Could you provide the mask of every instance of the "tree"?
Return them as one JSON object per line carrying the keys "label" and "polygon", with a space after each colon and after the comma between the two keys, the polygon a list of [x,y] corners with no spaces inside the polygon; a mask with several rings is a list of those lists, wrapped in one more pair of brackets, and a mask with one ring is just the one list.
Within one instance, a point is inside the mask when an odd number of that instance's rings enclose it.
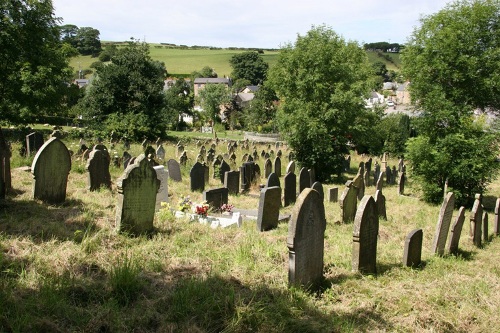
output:
{"label": "tree", "polygon": [[98,56],[101,51],[102,51],[101,44],[99,37],[100,33],[99,30],[89,27],[80,27],[76,36],[77,44],[76,49],[83,55],[91,55],[94,57]]}
{"label": "tree", "polygon": [[167,73],[164,64],[153,60],[149,55],[148,44],[136,42],[130,42],[127,47],[120,49],[112,59],[110,64],[98,67],[94,79],[87,89],[86,94],[81,103],[81,107],[90,123],[91,127],[108,131],[115,131],[118,135],[127,136],[132,139],[141,139],[145,136],[151,138],[155,138],[164,134],[165,128],[164,118],[165,98],[163,91],[165,77]]}
{"label": "tree", "polygon": [[268,65],[259,54],[259,52],[249,51],[237,54],[236,54],[231,57],[229,62],[233,69],[232,74],[231,72],[232,79],[236,81],[241,79],[245,79],[251,82],[251,84],[258,85],[263,83],[266,78],[267,72],[269,67]]}
{"label": "tree", "polygon": [[256,91],[254,99],[250,102],[250,106],[244,110],[244,115],[245,127],[249,130],[260,132],[274,132],[276,129],[276,112],[277,110],[276,103],[278,99],[275,92],[265,83]]}
{"label": "tree", "polygon": [[282,48],[276,64],[270,69],[269,82],[280,99],[277,119],[280,132],[295,152],[298,161],[303,167],[315,168],[317,178],[323,182],[333,174],[341,175],[344,155],[348,153],[349,136],[352,124],[364,109],[363,95],[367,94],[370,86],[371,70],[366,53],[356,42],[347,42],[327,26],[313,27],[305,36],[298,36],[295,44],[288,44]]}
{"label": "tree", "polygon": [[5,0],[0,2],[0,12],[2,16],[0,24],[0,120],[16,123],[35,122],[41,116],[63,115],[66,111],[65,100],[68,89],[68,83],[71,77],[71,70],[68,65],[68,58],[74,54],[74,49],[68,45],[61,43],[57,20],[54,16],[52,1],[35,1]]}
{"label": "tree", "polygon": [[459,203],[464,204],[471,201],[475,193],[484,191],[491,176],[496,176],[499,165],[492,162],[499,151],[494,137],[481,125],[472,123],[474,109],[492,109],[498,110],[500,106],[500,2],[496,0],[468,0],[451,3],[437,13],[421,19],[421,26],[415,29],[402,55],[404,74],[411,80],[410,89],[412,101],[416,108],[423,111],[423,116],[418,129],[422,137],[410,140],[408,151],[413,167],[413,174],[420,180],[426,201],[441,201],[446,178],[449,186],[460,199]]}
{"label": "tree", "polygon": [[220,117],[221,105],[227,103],[231,100],[230,93],[226,85],[222,84],[206,84],[203,89],[200,89],[198,99],[201,106],[210,120],[214,123],[220,122]]}
{"label": "tree", "polygon": [[194,79],[199,78],[217,78],[218,76],[214,69],[208,66],[204,66],[200,71],[195,71],[191,73],[190,78],[191,76],[191,81],[194,82]]}
{"label": "tree", "polygon": [[174,123],[177,125],[182,114],[192,115],[194,99],[193,95],[191,91],[191,86],[188,82],[181,78],[181,79],[176,80],[172,87],[171,87],[165,92],[166,102],[166,116],[168,123]]}

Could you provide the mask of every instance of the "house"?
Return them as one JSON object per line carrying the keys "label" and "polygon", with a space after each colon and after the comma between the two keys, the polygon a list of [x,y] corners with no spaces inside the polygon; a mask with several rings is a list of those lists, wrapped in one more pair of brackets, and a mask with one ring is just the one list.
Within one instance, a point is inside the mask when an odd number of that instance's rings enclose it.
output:
{"label": "house", "polygon": [[399,85],[396,91],[396,100],[398,104],[410,104],[411,100],[410,95],[408,88],[410,84],[410,82],[406,82],[404,83]]}
{"label": "house", "polygon": [[73,84],[78,85],[79,88],[82,88],[89,84],[89,80],[87,79],[75,79],[73,82]]}
{"label": "house", "polygon": [[236,104],[242,108],[248,107],[250,103],[254,98],[255,97],[254,93],[246,93],[242,92],[237,94],[236,95],[235,100]]}
{"label": "house", "polygon": [[385,99],[383,95],[375,91],[372,91],[369,96],[369,98],[365,99],[365,102],[366,108],[372,108],[383,103]]}
{"label": "house", "polygon": [[242,93],[256,93],[260,88],[260,86],[248,85],[250,86],[246,86],[245,89],[243,89]]}
{"label": "house", "polygon": [[196,78],[194,81],[194,96],[198,96],[200,90],[203,89],[206,84],[224,84],[228,86],[226,87],[231,87],[232,83],[231,79],[227,78]]}

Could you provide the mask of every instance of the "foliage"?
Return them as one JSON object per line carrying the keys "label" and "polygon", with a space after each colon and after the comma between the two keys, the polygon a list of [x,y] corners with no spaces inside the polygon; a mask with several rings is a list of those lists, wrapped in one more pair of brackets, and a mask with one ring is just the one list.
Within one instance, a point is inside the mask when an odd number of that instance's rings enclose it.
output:
{"label": "foliage", "polygon": [[378,109],[363,109],[354,121],[349,134],[350,142],[358,154],[363,154],[380,155],[384,149],[384,140],[381,132],[373,129],[378,127],[382,120],[383,111]]}
{"label": "foliage", "polygon": [[374,43],[367,43],[363,45],[364,49],[367,50],[379,50],[385,52],[398,52],[405,47],[403,45],[396,43],[380,42],[376,42]]}
{"label": "foliage", "polygon": [[252,85],[257,85],[261,84],[265,81],[267,73],[269,66],[263,59],[258,52],[249,51],[233,55],[230,60],[230,64],[233,69],[231,76],[233,80],[240,80],[244,79],[250,81]]}
{"label": "foliage", "polygon": [[182,212],[189,212],[191,209],[193,203],[192,202],[190,198],[190,196],[181,196],[180,201],[178,206],[178,210]]}
{"label": "foliage", "polygon": [[78,50],[81,55],[91,55],[96,58],[102,50],[100,39],[99,37],[100,33],[97,29],[90,27],[82,27],[80,28],[75,25],[68,24],[59,27],[61,38],[62,41],[69,44],[73,47]]}
{"label": "foliage", "polygon": [[214,69],[209,66],[205,66],[199,71],[193,71],[191,74],[191,81],[194,82],[194,79],[199,78],[217,78],[218,76]]}
{"label": "foliage", "polygon": [[393,156],[401,156],[405,154],[407,140],[410,138],[411,130],[410,118],[407,114],[400,113],[386,115],[375,127],[375,132],[379,135],[383,142],[383,147],[384,151],[389,153]]}
{"label": "foliage", "polygon": [[193,105],[194,101],[194,97],[192,92],[190,83],[181,78],[175,81],[173,85],[166,90],[165,94],[166,102],[165,115],[167,123],[171,123],[177,126],[180,118],[182,114],[192,115]]}
{"label": "foliage", "polygon": [[[265,132],[275,131],[274,127],[277,108],[277,101],[278,99],[274,90],[270,88],[268,84],[264,83],[256,92],[254,98],[251,102],[249,107],[244,110],[244,117],[245,128],[252,131],[263,132],[264,127],[270,130]],[[268,124],[272,126],[264,126]]]}
{"label": "foliage", "polygon": [[288,44],[282,49],[277,63],[269,72],[269,82],[280,99],[280,105],[277,118],[280,132],[296,153],[297,159],[302,166],[315,168],[318,180],[324,181],[334,174],[340,175],[344,156],[348,151],[349,134],[352,125],[364,109],[363,95],[369,91],[371,70],[366,54],[356,42],[347,42],[333,31],[325,26],[314,27],[304,36],[298,36],[294,45]]}
{"label": "foliage", "polygon": [[111,61],[111,58],[114,57],[118,50],[116,45],[114,44],[109,44],[111,45],[107,45],[103,51],[99,54],[99,60],[102,62],[106,62]]}
{"label": "foliage", "polygon": [[60,40],[57,25],[57,20],[54,15],[51,1],[35,1],[5,0],[0,3],[0,10],[2,17],[0,24],[0,121],[8,121],[12,123],[21,123],[36,122],[37,116],[64,115],[66,110],[65,100],[68,89],[68,83],[71,77],[71,70],[68,65],[68,58],[76,53],[70,45],[63,45]]}
{"label": "foliage", "polygon": [[208,83],[199,92],[198,99],[201,106],[205,112],[208,117],[208,119],[214,123],[216,122],[220,122],[220,108],[222,104],[228,103],[231,99],[230,92],[225,84],[212,84]]}
{"label": "foliage", "polygon": [[96,68],[96,74],[90,86],[87,87],[85,96],[80,103],[81,109],[92,128],[105,130],[109,132],[113,131],[120,137],[126,136],[130,139],[140,140],[144,137],[155,138],[163,135],[165,128],[164,122],[165,114],[165,98],[163,90],[166,73],[164,64],[152,60],[149,55],[147,45],[136,42],[130,42],[127,47],[120,49],[112,59],[110,64]]}

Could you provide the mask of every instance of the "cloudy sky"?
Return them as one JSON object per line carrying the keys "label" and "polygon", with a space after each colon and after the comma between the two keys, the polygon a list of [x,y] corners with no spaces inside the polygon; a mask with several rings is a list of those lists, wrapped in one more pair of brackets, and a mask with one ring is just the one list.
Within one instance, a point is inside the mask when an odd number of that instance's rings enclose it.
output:
{"label": "cloudy sky", "polygon": [[189,1],[157,0],[53,0],[56,16],[63,19],[63,24],[73,24],[83,28],[87,26],[99,29],[101,41],[127,41],[132,37],[149,42],[226,47],[232,46],[241,47],[278,48],[285,43],[294,42],[298,34],[303,35],[314,25],[327,25],[347,40],[353,40],[363,43],[386,41],[404,43],[415,27],[419,25],[420,16],[436,13],[450,1],[440,0],[423,0],[405,1],[383,0],[305,0],[301,1],[267,0],[193,0]]}

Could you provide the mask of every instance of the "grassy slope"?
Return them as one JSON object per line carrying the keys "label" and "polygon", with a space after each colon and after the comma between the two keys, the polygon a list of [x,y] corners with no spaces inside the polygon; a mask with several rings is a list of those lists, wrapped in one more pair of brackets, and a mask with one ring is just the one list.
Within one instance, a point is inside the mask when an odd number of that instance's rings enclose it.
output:
{"label": "grassy slope", "polygon": [[[203,332],[330,332],[334,331],[469,332],[500,331],[500,268],[500,239],[494,238],[482,248],[473,247],[467,237],[468,221],[464,226],[460,243],[461,255],[441,258],[433,256],[430,249],[439,209],[421,202],[410,177],[405,196],[398,196],[396,186],[384,187],[389,221],[381,221],[378,245],[378,276],[363,276],[351,271],[352,224],[340,225],[340,204],[325,202],[327,225],[325,237],[325,283],[322,293],[312,294],[287,287],[287,224],[282,222],[277,229],[263,233],[256,232],[255,221],[245,221],[243,227],[211,230],[208,226],[173,219],[164,211],[157,215],[155,221],[156,232],[152,236],[135,238],[116,234],[113,230],[117,194],[114,184],[112,191],[89,192],[86,188],[85,163],[74,158],[69,180],[67,204],[52,206],[30,200],[32,177],[28,171],[13,170],[14,191],[0,207],[0,331],[6,331],[165,332],[180,331]],[[424,233],[423,269],[413,270],[400,266],[406,234],[416,228],[422,228]],[[188,167],[182,169],[183,182],[169,182],[170,199],[174,207],[182,195],[190,195],[194,203],[202,200],[202,193],[189,193]],[[239,208],[257,209],[258,196],[230,196],[229,202]],[[493,222],[492,207],[495,197],[500,196],[500,181],[490,187],[484,203],[490,215],[490,236]],[[186,143],[188,157],[197,156],[195,145]],[[174,143],[166,144],[167,156],[175,157]],[[113,183],[122,172],[119,168],[111,167]],[[14,153],[13,168],[26,163]],[[76,142],[66,142],[70,149],[77,151]],[[134,156],[141,151],[137,144],[131,151]],[[221,185],[211,178],[210,189]],[[357,165],[361,158],[354,156],[352,166]],[[374,194],[374,187],[369,187],[365,193]],[[351,169],[346,177],[353,177],[355,170]],[[289,160],[285,158],[282,163],[283,171]],[[282,213],[290,212],[292,208],[282,208]],[[122,155],[122,148],[117,146],[117,154]],[[258,152],[266,148],[258,145]]]}

